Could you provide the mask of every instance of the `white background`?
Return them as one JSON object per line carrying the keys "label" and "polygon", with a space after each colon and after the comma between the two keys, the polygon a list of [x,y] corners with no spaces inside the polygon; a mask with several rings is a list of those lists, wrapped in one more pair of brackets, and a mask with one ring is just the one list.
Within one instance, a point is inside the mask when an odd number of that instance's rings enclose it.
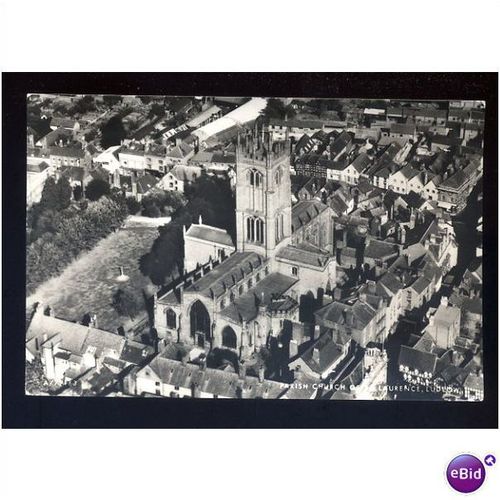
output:
{"label": "white background", "polygon": [[[497,1],[382,1],[328,2],[214,1],[196,2],[124,1],[0,1],[0,68],[4,71],[488,71],[499,71],[499,16]],[[119,499],[197,497],[220,499],[229,496],[244,499],[364,498],[423,500],[427,498],[454,499],[462,497],[447,486],[444,473],[448,460],[467,451],[481,458],[492,452],[500,459],[499,430],[423,430],[186,431],[148,430],[144,431],[80,430],[38,431],[0,431],[0,495],[7,500],[30,498],[45,500],[103,498]],[[486,484],[472,498],[493,499],[500,493],[500,462],[488,469]]]}

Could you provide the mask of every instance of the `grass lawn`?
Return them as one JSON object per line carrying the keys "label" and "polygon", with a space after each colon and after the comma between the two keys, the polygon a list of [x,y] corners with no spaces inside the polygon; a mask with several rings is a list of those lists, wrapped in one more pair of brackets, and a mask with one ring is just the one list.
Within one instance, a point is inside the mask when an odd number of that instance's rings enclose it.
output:
{"label": "grass lawn", "polygon": [[[149,297],[156,289],[148,277],[143,276],[139,269],[139,258],[149,251],[158,234],[157,227],[134,227],[120,230],[105,238],[93,249],[69,265],[62,274],[49,280],[40,286],[27,300],[27,307],[40,300],[46,306],[51,305],[57,317],[80,322],[85,314],[91,312],[96,314],[99,328],[114,332],[121,326],[127,331],[136,325],[147,316],[145,308],[133,321],[128,317],[120,317],[112,306],[112,296],[120,288],[130,291],[144,307],[143,289]],[[122,283],[116,281],[121,265],[125,273],[129,278],[128,282]]]}

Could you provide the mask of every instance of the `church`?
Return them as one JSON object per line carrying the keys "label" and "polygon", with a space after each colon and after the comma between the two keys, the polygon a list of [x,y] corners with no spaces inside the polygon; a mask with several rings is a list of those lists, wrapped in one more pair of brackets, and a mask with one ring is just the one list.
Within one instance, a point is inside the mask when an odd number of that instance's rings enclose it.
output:
{"label": "church", "polygon": [[155,298],[154,313],[155,325],[159,338],[166,342],[181,342],[208,350],[218,347],[233,350],[243,360],[262,346],[268,345],[271,337],[279,337],[285,321],[310,321],[312,317],[312,304],[320,302],[323,294],[335,288],[336,264],[333,252],[333,210],[318,200],[301,201],[292,207],[290,171],[290,140],[274,141],[271,134],[253,129],[239,135],[236,151],[236,249],[230,256],[223,253],[219,259],[211,258],[185,274]]}

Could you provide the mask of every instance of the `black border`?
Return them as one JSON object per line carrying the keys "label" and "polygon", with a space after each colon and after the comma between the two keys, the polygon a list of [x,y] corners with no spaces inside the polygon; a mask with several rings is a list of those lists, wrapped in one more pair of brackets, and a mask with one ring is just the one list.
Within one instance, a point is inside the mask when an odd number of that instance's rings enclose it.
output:
{"label": "black border", "polygon": [[[3,73],[3,218],[3,428],[329,428],[498,428],[498,423],[497,231],[498,221],[497,193],[498,171],[498,73]],[[484,337],[485,400],[480,403],[401,401],[314,401],[212,400],[137,398],[56,398],[24,396],[24,327],[25,219],[26,96],[27,92],[137,94],[260,96],[295,96],[421,99],[479,99],[487,101],[486,113],[484,163],[484,271]]]}

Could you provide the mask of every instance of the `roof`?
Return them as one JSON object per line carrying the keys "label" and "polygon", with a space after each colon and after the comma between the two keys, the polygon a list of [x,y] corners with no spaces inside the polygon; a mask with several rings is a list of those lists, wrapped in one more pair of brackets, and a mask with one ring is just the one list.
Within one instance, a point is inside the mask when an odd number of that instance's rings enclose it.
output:
{"label": "roof", "polygon": [[67,137],[72,135],[72,131],[69,130],[64,128],[59,128],[57,129],[52,131],[47,134],[39,139],[40,140],[36,142],[43,141],[41,140],[46,141],[47,145],[49,145],[49,146],[55,142],[58,138],[63,137]]}
{"label": "roof", "polygon": [[391,243],[374,239],[371,239],[368,244],[365,248],[364,253],[365,258],[377,259],[381,259],[385,257],[389,257],[398,254],[398,247]]}
{"label": "roof", "polygon": [[49,164],[44,161],[41,162],[37,164],[35,164],[27,163],[27,172],[40,173],[44,171],[48,168],[50,167]]}
{"label": "roof", "polygon": [[386,289],[393,295],[403,288],[403,286],[401,282],[392,272],[388,271],[381,277],[377,284],[381,284]]}
{"label": "roof", "polygon": [[264,259],[258,254],[254,252],[236,252],[219,264],[215,266],[210,272],[194,282],[185,289],[185,292],[198,292],[210,298],[212,293],[216,296],[222,295],[228,288],[233,286],[244,279],[244,277],[263,265]]}
{"label": "roof", "polygon": [[438,188],[443,188],[458,189],[464,185],[470,178],[461,170],[459,170],[446,179],[441,182]]}
{"label": "roof", "polygon": [[484,391],[484,378],[473,373],[469,373],[464,382],[464,386],[471,390],[480,391]]}
{"label": "roof", "polygon": [[390,130],[391,134],[396,134],[409,135],[414,136],[416,132],[416,128],[415,124],[408,124],[392,123],[390,127]]}
{"label": "roof", "polygon": [[51,120],[50,125],[53,126],[65,128],[74,128],[74,127],[78,122],[79,121],[73,119],[61,117],[52,117]]}
{"label": "roof", "polygon": [[144,175],[138,178],[136,182],[137,188],[138,193],[144,194],[146,193],[151,189],[158,183],[158,179],[152,175],[148,173],[145,173]]}
{"label": "roof", "polygon": [[406,366],[412,371],[416,369],[421,373],[427,372],[433,374],[436,368],[437,357],[436,354],[419,350],[405,345],[401,346],[401,348],[398,363],[400,365]]}
{"label": "roof", "polygon": [[332,158],[341,153],[352,140],[352,136],[348,132],[344,131],[330,144],[330,154]]}
{"label": "roof", "polygon": [[432,143],[448,146],[450,146],[459,145],[461,141],[455,137],[452,136],[436,135],[431,138]]}
{"label": "roof", "polygon": [[288,385],[268,380],[259,383],[258,378],[249,376],[241,377],[237,373],[209,368],[204,369],[197,365],[189,363],[184,364],[179,361],[169,359],[159,355],[146,367],[140,371],[144,372],[150,368],[164,384],[191,389],[195,386],[202,392],[228,398],[246,398],[253,399],[257,398],[272,399],[278,398],[288,389]]}
{"label": "roof", "polygon": [[371,160],[369,156],[365,153],[361,153],[361,154],[357,156],[351,164],[359,173],[363,172],[371,163]]}
{"label": "roof", "polygon": [[296,246],[288,245],[279,250],[275,257],[278,259],[287,260],[299,264],[303,264],[315,267],[324,268],[330,259],[330,255],[317,248],[306,248],[303,246]]}
{"label": "roof", "polygon": [[353,304],[349,304],[335,301],[321,308],[314,314],[318,323],[326,326],[343,324],[347,324],[349,313],[352,313],[352,324],[348,326],[354,329],[362,330],[374,319],[376,312],[372,306],[360,300],[356,300]]}
{"label": "roof", "polygon": [[77,158],[85,158],[85,153],[83,149],[75,147],[61,147],[51,146],[50,149],[50,154],[53,156],[57,156]]}
{"label": "roof", "polygon": [[201,167],[193,166],[180,165],[176,165],[170,170],[169,174],[171,174],[179,180],[184,181],[192,182],[193,181],[200,176],[203,171]]}
{"label": "roof", "polygon": [[[148,355],[154,352],[152,348],[141,343],[129,340],[122,336],[107,331],[54,317],[44,315],[42,311],[37,311],[30,323],[26,334],[26,338],[28,342],[36,338],[45,340],[42,345],[57,346],[60,350],[68,352],[68,359],[78,362],[85,353],[90,350],[97,358],[111,357],[115,359],[120,359],[129,363],[136,364],[145,357],[141,354],[146,351]],[[137,357],[137,352],[142,353]]]}
{"label": "roof", "polygon": [[300,228],[306,225],[315,218],[326,209],[329,207],[318,200],[302,200],[292,207],[292,232],[296,231]]}
{"label": "roof", "polygon": [[460,315],[460,310],[458,307],[450,306],[451,305],[446,306],[441,303],[434,315],[434,322],[444,325],[452,325],[455,321],[459,319]]}
{"label": "roof", "polygon": [[167,157],[174,158],[184,158],[188,155],[193,151],[193,148],[189,145],[185,143],[182,143],[178,145],[173,147],[166,155]]}
{"label": "roof", "polygon": [[321,374],[328,369],[344,356],[344,345],[350,340],[344,335],[336,335],[330,332],[328,332],[320,337],[302,356],[302,359],[312,371]]}
{"label": "roof", "polygon": [[193,134],[198,136],[201,141],[205,141],[209,138],[232,127],[242,125],[256,119],[265,108],[267,104],[267,100],[260,97],[256,97],[243,104],[226,115],[194,131]]}
{"label": "roof", "polygon": [[417,109],[413,108],[403,108],[403,116],[415,116],[419,117],[440,118],[447,118],[447,111],[434,108],[421,108]]}
{"label": "roof", "polygon": [[411,179],[419,174],[419,172],[410,165],[405,165],[398,173],[404,176],[407,180],[411,180]]}
{"label": "roof", "polygon": [[210,118],[215,114],[216,114],[222,110],[216,105],[213,105],[208,108],[196,116],[186,123],[187,126],[195,128]]}
{"label": "roof", "polygon": [[230,246],[234,246],[233,242],[230,236],[226,230],[219,228],[202,224],[192,224],[186,232],[186,236],[203,240],[212,242],[223,245]]}
{"label": "roof", "polygon": [[297,282],[297,279],[290,276],[279,273],[271,273],[253,286],[251,290],[238,297],[229,306],[222,310],[220,314],[231,319],[236,322],[253,320],[257,315],[259,305],[276,310],[282,309],[284,305],[292,309],[298,305],[290,296],[286,302],[279,301],[279,307],[272,307],[273,303],[281,297],[291,286]]}

